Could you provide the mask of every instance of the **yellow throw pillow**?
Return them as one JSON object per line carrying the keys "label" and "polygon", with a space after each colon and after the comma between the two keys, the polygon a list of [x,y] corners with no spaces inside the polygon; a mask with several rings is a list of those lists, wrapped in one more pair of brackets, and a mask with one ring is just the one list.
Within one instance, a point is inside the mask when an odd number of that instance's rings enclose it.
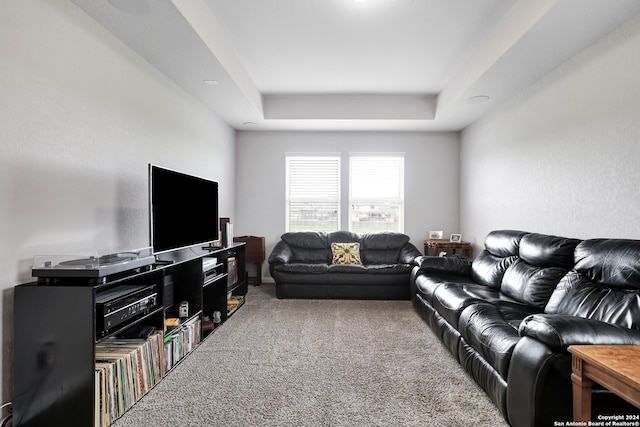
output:
{"label": "yellow throw pillow", "polygon": [[362,265],[360,254],[360,247],[359,243],[355,242],[349,243],[331,243],[332,255],[332,264],[353,264]]}

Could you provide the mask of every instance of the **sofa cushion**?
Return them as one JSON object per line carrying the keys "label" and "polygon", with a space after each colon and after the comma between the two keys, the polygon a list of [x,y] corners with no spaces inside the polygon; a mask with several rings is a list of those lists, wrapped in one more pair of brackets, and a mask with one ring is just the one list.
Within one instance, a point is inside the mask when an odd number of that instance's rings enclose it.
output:
{"label": "sofa cushion", "polygon": [[457,281],[465,277],[456,274],[444,273],[440,273],[434,274],[430,272],[424,272],[415,277],[414,282],[416,292],[421,298],[425,300],[431,305],[433,304],[433,293],[440,287],[450,281]]}
{"label": "sofa cushion", "polygon": [[482,285],[475,283],[470,283],[466,281],[457,282],[467,294],[474,298],[480,299],[484,301],[491,302],[502,301],[515,302],[513,299],[498,290]]}
{"label": "sofa cushion", "polygon": [[501,292],[520,302],[541,308],[544,308],[559,282],[568,271],[560,267],[548,267],[546,268],[533,266],[518,258],[507,270],[504,275],[501,288]]}
{"label": "sofa cushion", "polygon": [[315,249],[328,249],[328,238],[327,234],[323,232],[306,231],[304,232],[288,232],[282,235],[281,239],[291,246],[293,247]]}
{"label": "sofa cushion", "polygon": [[558,285],[545,309],[545,313],[571,315],[601,321],[628,328],[640,330],[640,241],[623,239],[592,239],[583,241],[576,247],[574,269],[565,275]]}
{"label": "sofa cushion", "polygon": [[290,273],[311,274],[324,274],[328,272],[329,266],[328,264],[312,263],[293,263],[289,264],[278,264],[273,267],[275,271],[282,272]]}
{"label": "sofa cushion", "polygon": [[579,286],[579,283],[587,279],[575,270],[571,270],[563,276],[554,290],[544,310],[545,313],[553,314],[557,314],[559,306],[564,298],[575,286]]}
{"label": "sofa cushion", "polygon": [[336,273],[357,274],[366,274],[366,267],[361,264],[334,264],[327,266],[326,273]]}
{"label": "sofa cushion", "polygon": [[432,305],[435,310],[451,325],[457,325],[460,314],[466,307],[475,302],[480,302],[481,300],[468,294],[460,283],[450,282],[443,284],[435,289],[433,294]]}
{"label": "sofa cushion", "polygon": [[519,257],[530,265],[540,267],[548,267],[555,266],[564,268],[567,270],[571,269],[574,264],[574,254],[576,246],[582,241],[577,239],[573,239],[556,236],[535,233],[531,233],[522,237],[519,247]]}
{"label": "sofa cushion", "polygon": [[388,232],[380,232],[376,233],[366,233],[361,236],[363,262],[366,264],[392,264],[398,262],[401,250],[410,240],[409,236],[400,233]]}
{"label": "sofa cushion", "polygon": [[360,255],[360,245],[358,242],[342,243],[338,243],[334,242],[331,243],[332,257],[332,264],[348,264],[361,265],[362,263]]}
{"label": "sofa cushion", "polygon": [[616,239],[593,239],[584,241],[576,247],[575,256],[575,269],[593,282],[616,287],[634,287],[640,289],[640,240]]}
{"label": "sofa cushion", "polygon": [[379,274],[411,274],[412,266],[408,264],[370,264],[365,266],[367,273],[376,275]]}
{"label": "sofa cushion", "polygon": [[522,237],[519,246],[519,259],[508,268],[504,275],[501,287],[502,292],[520,302],[532,305],[540,308],[544,308],[559,282],[573,265],[573,256],[575,248],[581,240],[535,233],[531,233]]}
{"label": "sofa cushion", "polygon": [[362,241],[366,248],[367,249],[376,249],[380,250],[393,249],[400,249],[410,240],[409,236],[401,233],[389,232],[378,232],[374,233],[364,233],[362,236]]}
{"label": "sofa cushion", "polygon": [[516,260],[519,253],[519,247],[520,241],[527,233],[522,231],[510,230],[497,230],[489,233],[485,240],[485,250],[480,253],[472,263],[472,277],[477,282],[496,289],[500,289],[503,276],[508,267]]}
{"label": "sofa cushion", "polygon": [[350,231],[342,230],[334,231],[326,234],[328,243],[332,243],[334,242],[339,243],[360,242],[360,236],[356,233]]}
{"label": "sofa cushion", "polygon": [[505,258],[506,257],[518,255],[520,242],[523,237],[528,233],[523,231],[513,230],[496,230],[489,233],[485,239],[485,249],[494,256]]}
{"label": "sofa cushion", "polygon": [[331,253],[327,234],[323,232],[289,232],[282,235],[282,240],[286,242],[290,247],[292,252],[292,257],[291,262],[300,263],[322,263],[329,264],[331,261]]}
{"label": "sofa cushion", "polygon": [[508,267],[517,260],[517,256],[500,257],[496,256],[485,250],[478,255],[474,260],[471,267],[473,280],[479,283],[494,289],[499,290],[501,286],[503,277]]}

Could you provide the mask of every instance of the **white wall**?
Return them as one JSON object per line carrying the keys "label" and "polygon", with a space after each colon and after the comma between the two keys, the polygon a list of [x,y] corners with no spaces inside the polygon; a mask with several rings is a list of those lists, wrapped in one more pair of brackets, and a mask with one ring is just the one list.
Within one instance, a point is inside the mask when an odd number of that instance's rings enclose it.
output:
{"label": "white wall", "polygon": [[493,229],[510,228],[582,238],[605,237],[640,238],[640,223],[637,218],[640,207],[640,194],[637,187],[640,182],[640,83],[640,16],[570,60],[512,100],[506,105],[464,131],[461,138],[461,185],[462,233],[481,246],[486,234]]}
{"label": "white wall", "polygon": [[[403,152],[405,156],[405,232],[420,250],[429,230],[443,230],[445,234],[459,232],[458,207],[458,177],[459,137],[458,133],[377,132],[253,132],[242,131],[237,134],[237,178],[238,191],[234,231],[236,235],[264,236],[267,257],[285,230],[285,152]],[[266,262],[262,270],[263,278],[269,280]]]}
{"label": "white wall", "polygon": [[2,364],[3,402],[11,398],[13,323],[13,286],[32,280],[30,271],[34,255],[61,254],[84,254],[114,248],[142,247],[149,244],[147,180],[147,163],[153,163],[218,180],[221,185],[221,215],[234,217],[235,156],[234,131],[189,96],[70,2],[55,0],[19,0],[0,3],[0,180],[0,288],[3,292],[2,311]]}

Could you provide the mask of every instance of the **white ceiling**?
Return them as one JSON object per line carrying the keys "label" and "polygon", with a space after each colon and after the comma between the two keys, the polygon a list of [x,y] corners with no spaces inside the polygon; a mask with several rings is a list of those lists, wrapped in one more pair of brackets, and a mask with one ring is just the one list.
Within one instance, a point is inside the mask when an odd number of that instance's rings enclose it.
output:
{"label": "white ceiling", "polygon": [[[462,129],[497,107],[570,58],[640,12],[639,0],[205,0],[72,0],[98,22],[237,130],[422,130],[445,131]],[[204,80],[214,80],[217,84],[206,84]]]}

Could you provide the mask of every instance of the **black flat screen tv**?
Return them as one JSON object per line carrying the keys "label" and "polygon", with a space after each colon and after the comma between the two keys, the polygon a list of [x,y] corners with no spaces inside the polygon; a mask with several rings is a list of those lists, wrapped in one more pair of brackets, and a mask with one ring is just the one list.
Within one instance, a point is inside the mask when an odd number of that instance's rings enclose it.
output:
{"label": "black flat screen tv", "polygon": [[219,239],[218,182],[183,173],[149,164],[150,241],[155,254],[198,245],[206,245]]}

